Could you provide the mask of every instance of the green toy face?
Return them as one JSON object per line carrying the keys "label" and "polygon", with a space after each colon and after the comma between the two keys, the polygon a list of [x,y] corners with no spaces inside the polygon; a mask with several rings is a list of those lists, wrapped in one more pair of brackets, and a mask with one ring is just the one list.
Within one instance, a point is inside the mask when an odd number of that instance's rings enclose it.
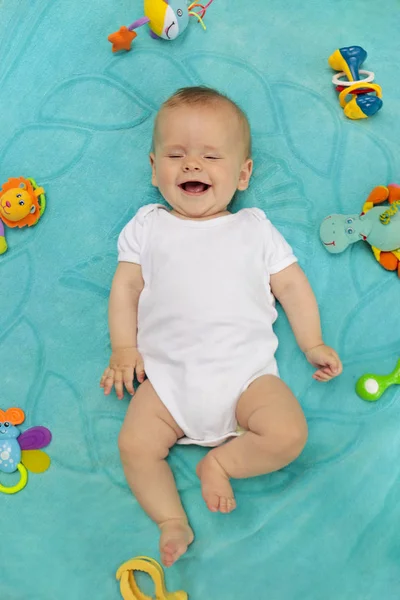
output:
{"label": "green toy face", "polygon": [[359,215],[345,215],[335,214],[327,217],[322,223],[320,227],[320,237],[323,244],[327,251],[331,253],[341,253],[351,244],[362,239],[360,238],[359,229],[360,219]]}

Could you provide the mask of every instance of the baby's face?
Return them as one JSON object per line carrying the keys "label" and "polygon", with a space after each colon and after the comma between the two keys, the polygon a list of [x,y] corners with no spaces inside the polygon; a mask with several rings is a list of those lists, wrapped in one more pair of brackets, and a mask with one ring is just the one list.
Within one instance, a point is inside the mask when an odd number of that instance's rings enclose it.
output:
{"label": "baby's face", "polygon": [[155,152],[150,155],[152,167],[152,183],[159,188],[161,194],[179,216],[194,219],[209,218],[225,211],[236,190],[246,190],[251,175],[252,161],[246,158],[243,131],[238,116],[230,105],[222,101],[210,106],[183,106],[164,109],[160,115],[155,140]]}

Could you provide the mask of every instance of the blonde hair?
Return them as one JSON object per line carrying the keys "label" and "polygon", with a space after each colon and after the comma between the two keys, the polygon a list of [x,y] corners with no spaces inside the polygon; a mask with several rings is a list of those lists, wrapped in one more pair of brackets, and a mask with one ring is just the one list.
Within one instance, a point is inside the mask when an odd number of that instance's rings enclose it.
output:
{"label": "blonde hair", "polygon": [[230,105],[237,115],[242,131],[244,141],[246,158],[251,158],[252,148],[251,133],[248,119],[244,111],[234,102],[227,96],[212,88],[204,86],[194,86],[179,89],[169,98],[162,104],[157,115],[154,123],[152,143],[152,150],[154,152],[156,135],[158,126],[159,118],[163,110],[183,106],[197,106],[195,105],[205,106],[215,104],[219,102],[224,102]]}

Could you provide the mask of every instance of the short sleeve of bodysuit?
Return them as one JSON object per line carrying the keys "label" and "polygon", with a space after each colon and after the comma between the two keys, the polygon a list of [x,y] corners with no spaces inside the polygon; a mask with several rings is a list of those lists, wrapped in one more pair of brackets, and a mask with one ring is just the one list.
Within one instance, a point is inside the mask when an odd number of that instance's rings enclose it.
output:
{"label": "short sleeve of bodysuit", "polygon": [[127,262],[141,264],[141,251],[144,245],[145,229],[145,223],[148,216],[154,209],[161,205],[155,204],[150,204],[140,208],[135,215],[127,224],[120,233],[118,240],[118,262]]}
{"label": "short sleeve of bodysuit", "polygon": [[251,209],[254,215],[261,223],[265,244],[265,265],[268,272],[271,275],[278,273],[297,261],[297,259],[293,252],[292,248],[282,235],[272,224],[267,218],[264,212],[259,209],[255,208]]}

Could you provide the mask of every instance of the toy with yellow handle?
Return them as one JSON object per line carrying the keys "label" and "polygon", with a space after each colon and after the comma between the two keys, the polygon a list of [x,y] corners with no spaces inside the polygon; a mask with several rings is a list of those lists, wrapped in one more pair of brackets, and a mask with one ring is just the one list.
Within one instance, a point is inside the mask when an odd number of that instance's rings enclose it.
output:
{"label": "toy with yellow handle", "polygon": [[[367,118],[377,113],[383,107],[381,86],[372,83],[375,76],[373,72],[367,71],[360,68],[367,57],[367,53],[361,46],[350,46],[338,49],[329,57],[328,62],[331,67],[338,72],[332,79],[332,83],[336,86],[336,90],[340,92],[339,101],[347,117],[354,120]],[[352,99],[346,103],[346,98],[349,94],[353,95]],[[366,76],[361,80],[361,75]],[[374,91],[376,95],[370,93]]]}
{"label": "toy with yellow handle", "polygon": [[206,29],[203,20],[207,9],[214,0],[211,0],[205,5],[193,1],[188,7],[186,0],[144,0],[144,16],[137,20],[127,27],[123,26],[117,31],[108,36],[108,40],[112,43],[112,51],[117,52],[121,50],[130,50],[133,39],[137,36],[135,30],[142,26],[147,24],[150,30],[150,34],[154,39],[174,40],[186,29],[189,22],[189,17],[195,17],[205,30]]}
{"label": "toy with yellow handle", "polygon": [[155,587],[156,600],[188,600],[188,595],[185,591],[168,592],[165,586],[165,581],[163,569],[159,563],[150,557],[140,556],[126,562],[120,566],[116,574],[116,578],[120,581],[120,588],[121,594],[124,600],[153,600],[141,591],[136,582],[134,572],[138,571],[146,573],[151,577],[154,583]]}

